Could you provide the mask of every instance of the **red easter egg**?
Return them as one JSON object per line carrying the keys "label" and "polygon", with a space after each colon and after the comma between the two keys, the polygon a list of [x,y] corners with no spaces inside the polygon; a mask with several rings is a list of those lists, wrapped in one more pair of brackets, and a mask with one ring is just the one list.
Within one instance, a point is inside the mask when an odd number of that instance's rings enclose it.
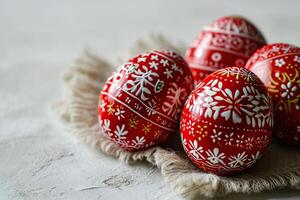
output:
{"label": "red easter egg", "polygon": [[132,151],[144,149],[163,141],[172,133],[178,130],[180,117],[184,103],[193,88],[193,82],[191,73],[187,64],[181,56],[171,51],[155,51],[139,55],[129,60],[129,62],[122,65],[117,70],[107,81],[100,95],[99,105],[98,109],[101,128],[108,137],[122,148]]}
{"label": "red easter egg", "polygon": [[206,76],[219,69],[232,66],[243,67],[251,55],[259,48],[263,46],[266,42],[260,31],[250,22],[244,18],[236,16],[227,16],[218,19],[208,26],[203,29],[195,40],[190,46],[186,54],[186,59],[191,69],[195,84],[201,82]]}
{"label": "red easter egg", "polygon": [[264,83],[268,90],[273,102],[274,112],[274,128],[273,133],[280,141],[291,144],[300,144],[300,67],[300,48],[289,44],[278,43],[267,45],[260,49],[250,58],[245,67],[255,73]]}
{"label": "red easter egg", "polygon": [[233,67],[218,70],[205,78],[191,93],[184,106],[181,118],[180,127],[183,146],[190,160],[205,172],[213,173],[219,175],[227,175],[236,173],[248,168],[254,164],[260,157],[268,146],[270,139],[273,120],[272,106],[270,98],[264,85],[255,74],[243,68]]}

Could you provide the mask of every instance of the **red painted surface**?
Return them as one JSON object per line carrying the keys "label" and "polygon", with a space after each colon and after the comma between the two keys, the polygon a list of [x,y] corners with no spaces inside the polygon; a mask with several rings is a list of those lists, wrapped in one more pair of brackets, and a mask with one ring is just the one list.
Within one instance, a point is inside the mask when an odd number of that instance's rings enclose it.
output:
{"label": "red painted surface", "polygon": [[280,141],[292,144],[300,144],[300,100],[299,102],[300,94],[300,80],[299,76],[300,70],[300,48],[288,44],[279,43],[267,45],[257,51],[249,60],[246,66],[246,68],[254,72],[264,83],[268,89],[269,93],[272,98],[275,116],[274,121],[274,134]]}
{"label": "red painted surface", "polygon": [[113,74],[107,81],[100,95],[99,108],[98,106],[100,122],[103,131],[107,136],[121,147],[128,150],[138,150],[147,148],[165,140],[170,134],[178,131],[180,115],[185,101],[193,88],[193,82],[191,73],[189,67],[182,57],[170,51],[154,51],[144,54],[138,55],[119,67],[118,71]]}
{"label": "red painted surface", "polygon": [[253,73],[243,68],[231,67],[219,70],[208,76],[194,89],[185,104],[181,118],[180,128],[183,145],[186,152],[190,159],[201,169],[206,172],[214,173],[220,175],[226,175],[236,173],[248,168],[254,164],[264,152],[269,143],[270,139],[273,120],[272,104],[266,88],[257,76]]}
{"label": "red painted surface", "polygon": [[202,81],[206,76],[219,69],[232,66],[243,67],[247,61],[248,58],[259,48],[263,46],[266,42],[260,31],[250,22],[242,17],[234,16],[228,16],[216,20],[211,24],[203,29],[195,40],[190,46],[186,54],[186,59],[191,69],[195,83],[196,84]]}

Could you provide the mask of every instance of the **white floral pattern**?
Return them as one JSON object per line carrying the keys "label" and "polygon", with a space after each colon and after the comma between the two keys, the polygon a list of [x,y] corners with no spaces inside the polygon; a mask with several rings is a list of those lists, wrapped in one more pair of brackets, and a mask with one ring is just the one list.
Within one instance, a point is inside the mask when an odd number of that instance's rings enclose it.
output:
{"label": "white floral pattern", "polygon": [[240,94],[239,90],[235,90],[234,95],[231,90],[227,88],[223,91],[223,90],[221,91],[223,95],[224,96],[216,96],[215,99],[219,101],[223,101],[227,102],[226,106],[220,106],[222,109],[221,116],[225,118],[225,120],[227,120],[231,118],[234,123],[241,123],[242,120],[240,116],[241,115],[241,111],[240,106],[238,106],[243,98]]}
{"label": "white floral pattern", "polygon": [[153,69],[158,70],[158,63],[157,63],[154,61],[153,61],[149,63],[150,67],[151,68],[155,68]]}
{"label": "white floral pattern", "polygon": [[281,67],[286,64],[285,60],[282,58],[278,59],[276,59],[275,62],[275,66],[280,67]]}
{"label": "white floral pattern", "polygon": [[[238,124],[242,122],[242,116],[246,115],[247,124],[250,124],[254,127],[261,127],[267,124],[272,125],[272,114],[270,110],[270,100],[269,96],[262,94],[253,86],[244,86],[241,92],[237,89],[232,91],[231,89],[227,88],[223,88],[222,82],[215,79],[208,82],[202,87],[202,91],[197,93],[197,97],[195,94],[190,95],[189,99],[187,101],[186,106],[189,110],[199,114],[207,118],[211,118],[216,119],[219,117],[223,117],[226,121],[230,120],[234,123]],[[230,72],[224,71],[225,74]]]}
{"label": "white floral pattern", "polygon": [[178,120],[182,111],[182,108],[188,94],[192,89],[192,75],[190,74],[188,66],[180,56],[168,51],[155,51],[148,53],[139,55],[131,59],[127,63],[120,65],[115,73],[109,77],[101,92],[101,101],[98,106],[100,127],[105,134],[107,136],[121,147],[130,150],[144,149],[158,142],[165,140],[170,133],[178,130]]}
{"label": "white floral pattern", "polygon": [[300,63],[300,56],[296,55],[295,54],[294,60],[295,62]]}
{"label": "white floral pattern", "polygon": [[118,125],[116,126],[116,130],[114,132],[116,136],[118,141],[121,140],[126,139],[126,134],[127,136],[128,132],[129,131],[125,130],[125,126],[124,124],[120,126]]}
{"label": "white floral pattern", "polygon": [[292,98],[295,94],[295,93],[297,90],[298,89],[296,85],[292,85],[292,83],[290,82],[285,83],[287,84],[283,84],[282,83],[281,88],[284,90],[281,95],[283,98],[287,98],[288,99]]}
{"label": "white floral pattern", "polygon": [[190,119],[187,123],[187,127],[186,128],[189,132],[189,134],[194,134],[194,128],[195,122],[192,122]]}
{"label": "white floral pattern", "polygon": [[245,168],[246,166],[249,167],[255,163],[260,159],[261,155],[260,151],[258,151],[254,154],[247,154],[245,150],[239,153],[235,154],[230,154],[226,155],[225,153],[221,152],[220,153],[220,149],[216,147],[212,149],[207,149],[205,152],[202,146],[200,146],[197,140],[191,140],[187,141],[182,135],[182,139],[185,151],[194,159],[197,161],[200,161],[208,167],[213,167],[224,170],[230,170],[237,169],[237,170]]}
{"label": "white floral pattern", "polygon": [[198,143],[197,140],[192,141],[194,142],[190,141],[189,142],[190,151],[189,151],[192,156],[197,160],[201,158],[201,159],[205,159],[202,154],[203,152],[203,147],[199,146],[198,147]]}
{"label": "white floral pattern", "polygon": [[161,59],[160,63],[165,67],[169,65],[169,64],[168,60],[162,59]]}
{"label": "white floral pattern", "polygon": [[182,102],[184,102],[184,98],[187,96],[186,91],[186,89],[178,87],[179,86],[175,83],[172,83],[170,88],[168,90],[168,95],[166,96],[166,100],[162,105],[162,110],[168,114],[170,116],[176,118],[174,119],[179,119],[182,107]]}
{"label": "white floral pattern", "polygon": [[244,138],[246,136],[243,135],[237,135],[236,143],[236,147],[243,147],[244,141],[245,143]]}
{"label": "white floral pattern", "polygon": [[110,120],[106,119],[104,119],[103,122],[103,127],[104,131],[109,132],[111,131],[110,126]]}
{"label": "white floral pattern", "polygon": [[261,156],[261,155],[260,151],[257,151],[256,154],[251,155],[250,159],[249,157],[248,160],[249,161],[246,165],[250,166],[256,163],[258,159],[259,160]]}
{"label": "white floral pattern", "polygon": [[138,147],[143,145],[145,142],[145,138],[143,137],[135,136],[137,137],[133,140],[132,141],[133,144],[135,148],[139,148]]}
{"label": "white floral pattern", "polygon": [[150,70],[145,66],[141,66],[143,67],[137,69],[132,72],[133,73],[132,76],[133,80],[128,80],[124,85],[123,89],[126,91],[128,91],[138,96],[143,100],[148,100],[151,94],[151,92],[149,88],[146,86],[152,86],[155,84],[153,83],[154,77],[159,77],[158,73],[154,72]]}
{"label": "white floral pattern", "polygon": [[173,71],[167,68],[166,68],[164,72],[164,73],[168,79],[173,78],[173,74],[172,76]]}
{"label": "white floral pattern", "polygon": [[106,108],[104,107],[108,104],[104,101],[102,101],[100,105],[100,107],[102,111],[103,112],[104,112]]}
{"label": "white floral pattern", "polygon": [[223,134],[222,133],[220,130],[219,132],[215,129],[213,129],[213,134],[211,136],[213,144],[214,143],[218,142],[216,141],[221,141],[221,137],[219,137]]}
{"label": "white floral pattern", "polygon": [[232,132],[228,134],[225,134],[225,139],[224,137],[225,145],[227,145],[231,146],[233,144],[234,138],[233,139],[234,133]]}
{"label": "white floral pattern", "polygon": [[271,106],[271,102],[270,97],[260,93],[259,91],[252,86],[247,86],[243,88],[243,93],[244,97],[248,99],[249,104],[241,108],[246,115],[246,120],[248,125],[250,125],[251,124],[254,129],[256,126],[261,127],[265,126],[265,124],[268,124],[271,128],[273,124],[273,120],[272,113],[270,108]]}
{"label": "white floral pattern", "polygon": [[124,116],[125,111],[118,108],[117,109],[115,113],[115,114],[117,117],[119,121],[120,119],[125,117]]}
{"label": "white floral pattern", "polygon": [[224,153],[220,153],[218,148],[214,148],[211,152],[211,150],[207,150],[206,152],[207,156],[207,160],[212,164],[216,164],[220,163],[224,164],[223,159],[226,157]]}
{"label": "white floral pattern", "polygon": [[[270,129],[273,125],[272,106],[271,101],[263,84],[255,74],[244,69],[234,68],[227,68],[213,73],[211,79],[207,79],[197,86],[196,90],[191,94],[186,102],[184,110],[181,119],[181,124],[182,138],[184,149],[195,164],[205,171],[212,172],[219,174],[226,174],[240,171],[249,167],[257,161],[260,157],[260,152],[264,151],[270,141]],[[237,83],[237,87],[233,86]]]}
{"label": "white floral pattern", "polygon": [[248,156],[247,156],[245,152],[240,153],[236,154],[238,155],[230,156],[229,161],[231,162],[227,163],[232,167],[244,166]]}

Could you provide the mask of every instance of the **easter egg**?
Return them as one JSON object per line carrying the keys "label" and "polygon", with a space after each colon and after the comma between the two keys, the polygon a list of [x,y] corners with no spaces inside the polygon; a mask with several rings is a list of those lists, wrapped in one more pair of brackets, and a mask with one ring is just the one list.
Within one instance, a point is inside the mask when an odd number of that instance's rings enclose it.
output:
{"label": "easter egg", "polygon": [[269,145],[273,121],[273,116],[271,100],[264,85],[255,74],[243,68],[233,67],[218,70],[205,78],[192,92],[188,98],[183,109],[180,125],[181,135],[183,146],[186,153],[192,162],[201,169],[206,172],[221,175],[228,175],[237,173],[252,166],[261,156]]}
{"label": "easter egg", "polygon": [[273,133],[279,141],[290,144],[300,144],[300,79],[299,75],[300,71],[300,48],[289,44],[277,43],[267,45],[260,49],[250,58],[245,67],[255,73],[264,83],[268,89],[268,90],[273,102],[274,112],[274,128]]}
{"label": "easter egg", "polygon": [[172,133],[178,131],[180,117],[184,103],[189,94],[193,88],[193,82],[191,73],[187,64],[182,57],[175,53],[167,50],[161,51],[156,50],[144,54],[138,55],[119,67],[117,71],[109,78],[100,94],[98,110],[100,122],[100,126],[105,135],[122,148],[131,151],[145,149],[164,141]]}
{"label": "easter egg", "polygon": [[243,17],[235,16],[227,16],[218,19],[203,29],[198,36],[189,47],[186,53],[186,59],[191,69],[195,84],[195,85],[203,80],[206,76],[219,69],[232,66],[243,67],[251,55],[259,48],[263,46],[266,42],[262,34],[253,24]]}

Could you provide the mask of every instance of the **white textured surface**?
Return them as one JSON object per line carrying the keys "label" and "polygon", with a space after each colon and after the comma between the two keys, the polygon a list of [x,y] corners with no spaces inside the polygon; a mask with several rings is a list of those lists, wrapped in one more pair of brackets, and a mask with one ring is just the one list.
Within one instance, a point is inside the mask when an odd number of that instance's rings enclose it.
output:
{"label": "white textured surface", "polygon": [[[129,4],[124,1],[101,1],[97,0],[87,1],[46,1],[32,0],[24,1],[0,0],[0,184],[0,199],[136,199],[178,199],[164,183],[158,171],[150,166],[126,166],[111,158],[101,155],[96,155],[79,146],[55,120],[47,110],[48,102],[60,97],[62,84],[61,75],[86,46],[96,49],[99,54],[110,57],[129,48],[135,40],[150,32],[162,32],[174,40],[179,39],[185,42],[190,42],[201,28],[204,25],[220,16],[228,14],[239,14],[248,17],[258,25],[270,42],[281,41],[300,45],[299,34],[300,30],[299,13],[300,2],[294,1],[285,4],[281,1],[248,1],[199,1],[161,1],[157,0],[145,1],[134,0]],[[300,191],[279,191],[242,197],[243,199],[300,199]],[[234,196],[227,199],[240,199],[241,197]]]}

